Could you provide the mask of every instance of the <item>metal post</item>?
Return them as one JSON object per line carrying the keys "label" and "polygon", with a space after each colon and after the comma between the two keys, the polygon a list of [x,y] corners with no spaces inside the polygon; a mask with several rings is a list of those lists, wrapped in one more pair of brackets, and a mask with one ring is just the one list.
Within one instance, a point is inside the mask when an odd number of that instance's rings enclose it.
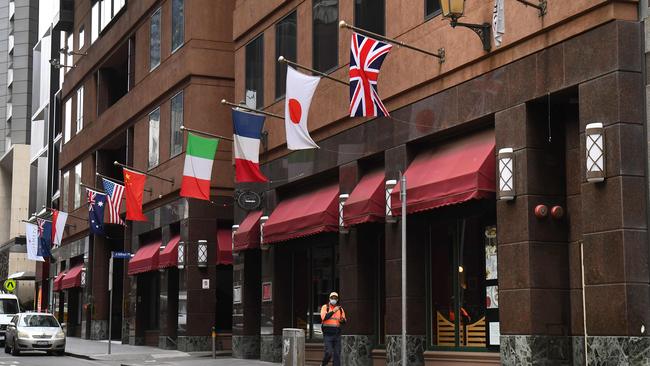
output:
{"label": "metal post", "polygon": [[111,251],[111,256],[109,260],[109,308],[108,331],[108,354],[111,355],[112,332],[112,314],[113,292],[113,261],[114,263],[113,255],[113,251]]}
{"label": "metal post", "polygon": [[581,267],[582,289],[582,300],[583,320],[584,342],[584,356],[585,366],[588,366],[588,356],[587,351],[588,347],[587,342],[587,322],[586,324],[587,318],[586,316],[585,289],[584,261],[583,242],[580,242],[580,251]]}
{"label": "metal post", "polygon": [[212,345],[212,358],[215,359],[216,357],[216,331],[214,326],[213,326],[211,331]]}
{"label": "metal post", "polygon": [[402,212],[402,221],[401,225],[402,233],[401,238],[402,236],[402,257],[401,269],[402,275],[402,285],[401,283],[402,297],[402,346],[401,350],[402,356],[402,365],[407,365],[407,348],[406,335],[407,313],[406,309],[407,303],[406,297],[407,293],[406,289],[407,279],[406,264],[407,260],[406,241],[406,200],[407,196],[406,193],[406,177],[400,172],[400,193]]}

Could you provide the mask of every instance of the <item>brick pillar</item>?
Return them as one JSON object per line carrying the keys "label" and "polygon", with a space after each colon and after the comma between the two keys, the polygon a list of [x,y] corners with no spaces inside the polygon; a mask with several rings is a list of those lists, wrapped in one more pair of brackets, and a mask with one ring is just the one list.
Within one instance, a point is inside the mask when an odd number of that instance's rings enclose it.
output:
{"label": "brick pillar", "polygon": [[[597,122],[604,124],[606,179],[601,183],[587,183],[585,178],[586,155],[581,153],[581,193],[587,316],[588,354],[591,365],[608,361],[620,364],[630,361],[647,359],[650,355],[648,351],[635,351],[650,349],[650,339],[641,327],[650,325],[650,297],[648,259],[646,176],[644,164],[646,160],[643,121],[643,79],[641,73],[629,72],[614,72],[581,84],[579,90],[580,112],[580,142],[584,152],[586,124]],[[579,325],[583,325],[581,307],[575,306],[580,315]],[[582,334],[582,328],[575,333]]]}
{"label": "brick pillar", "polygon": [[569,302],[568,251],[568,238],[566,221],[553,219],[549,217],[541,219],[534,214],[535,206],[546,205],[549,209],[556,205],[565,207],[566,184],[564,176],[565,146],[563,128],[557,127],[555,121],[551,130],[555,131],[550,143],[548,137],[547,105],[521,104],[495,114],[496,150],[513,147],[515,154],[515,177],[516,197],[514,201],[497,201],[499,309],[501,338],[501,351],[502,363],[506,365],[528,364],[527,354],[535,354],[535,361],[545,361],[551,364],[571,364],[571,339],[567,336],[571,318]]}
{"label": "brick pillar", "polygon": [[[385,276],[386,316],[385,320],[386,332],[386,358],[387,365],[401,365],[401,329],[402,325],[401,308],[401,279],[401,250],[402,244],[400,219],[398,223],[385,223]],[[412,235],[407,238],[407,353],[412,365],[424,365],[423,355],[426,338],[426,316],[425,275],[424,267],[425,259],[420,240]],[[397,179],[400,171],[404,172],[408,166],[411,159],[406,145],[402,145],[385,151],[385,159],[386,179]],[[417,231],[409,230],[409,234]]]}

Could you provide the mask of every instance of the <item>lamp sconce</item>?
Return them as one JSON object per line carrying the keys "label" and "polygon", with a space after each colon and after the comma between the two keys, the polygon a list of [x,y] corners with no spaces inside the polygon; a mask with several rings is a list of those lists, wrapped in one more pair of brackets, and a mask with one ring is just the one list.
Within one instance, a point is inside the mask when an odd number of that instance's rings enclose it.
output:
{"label": "lamp sconce", "polygon": [[349,232],[348,228],[345,227],[344,222],[344,207],[345,203],[349,197],[349,194],[340,194],[339,197],[339,204],[338,208],[339,218],[339,232],[345,234]]}
{"label": "lamp sconce", "polygon": [[183,269],[185,265],[185,243],[181,240],[178,245],[177,254],[177,266],[179,269]]}
{"label": "lamp sconce", "polygon": [[397,185],[397,180],[387,180],[385,183],[385,201],[386,205],[385,210],[385,214],[386,218],[385,219],[387,223],[393,223],[397,222],[396,218],[392,215],[391,200],[391,195],[395,186]]}
{"label": "lamp sconce", "polygon": [[87,270],[85,266],[82,269],[81,273],[81,277],[80,281],[81,283],[81,287],[86,287],[87,279]]}
{"label": "lamp sconce", "polygon": [[267,250],[270,248],[269,245],[264,244],[264,226],[267,221],[268,221],[269,217],[270,216],[265,215],[260,218],[260,248],[263,250]]}
{"label": "lamp sconce", "polygon": [[477,24],[460,22],[457,20],[463,16],[465,8],[465,0],[440,0],[443,18],[450,18],[450,25],[454,28],[458,26],[469,28],[478,35],[482,43],[484,50],[489,52],[491,49],[491,25],[488,23]]}
{"label": "lamp sconce", "polygon": [[538,9],[540,13],[539,16],[542,17],[546,14],[547,8],[547,0],[539,0],[539,4],[535,4],[529,1],[525,0],[515,0],[527,6],[535,7],[534,8]]}
{"label": "lamp sconce", "polygon": [[514,152],[512,148],[503,148],[498,151],[499,187],[499,199],[506,201],[514,200],[516,193],[515,189],[514,158]]}
{"label": "lamp sconce", "polygon": [[207,267],[208,263],[208,249],[207,240],[198,240],[197,251],[197,263],[198,267],[203,267],[203,268]]}
{"label": "lamp sconce", "polygon": [[234,253],[234,237],[237,230],[239,229],[240,225],[232,225],[232,230],[231,237],[232,249]]}
{"label": "lamp sconce", "polygon": [[586,142],[585,146],[586,150],[586,180],[591,183],[603,182],[605,178],[605,157],[604,134],[603,123],[591,123],[586,126],[585,134]]}

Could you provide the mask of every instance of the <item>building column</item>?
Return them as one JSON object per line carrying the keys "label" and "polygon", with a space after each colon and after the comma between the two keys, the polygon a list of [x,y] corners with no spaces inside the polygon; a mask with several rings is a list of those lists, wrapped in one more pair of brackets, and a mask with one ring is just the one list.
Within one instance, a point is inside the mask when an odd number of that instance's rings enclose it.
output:
{"label": "building column", "polygon": [[[385,320],[386,334],[386,363],[390,366],[401,365],[402,297],[402,278],[401,273],[402,257],[401,250],[402,246],[401,225],[399,220],[395,223],[385,223],[385,286],[386,316]],[[406,333],[408,366],[415,366],[424,365],[423,355],[426,341],[426,307],[425,274],[425,258],[420,241],[412,235],[407,240],[407,326]],[[399,171],[404,172],[408,166],[411,158],[406,145],[401,145],[385,151],[385,159],[386,179],[398,179]]]}
{"label": "building column", "polygon": [[260,324],[261,302],[261,249],[252,249],[233,254],[233,286],[239,286],[241,293],[241,303],[233,304],[233,328],[232,345],[233,357],[245,359],[253,359],[260,358]]}
{"label": "building column", "polygon": [[92,272],[90,279],[86,286],[90,291],[91,300],[89,308],[90,314],[90,334],[89,339],[96,340],[108,339],[108,316],[109,308],[108,283],[110,250],[109,241],[102,237],[94,236],[92,244],[93,248],[92,257],[88,264],[87,273]]}
{"label": "building column", "polygon": [[[580,122],[580,135],[583,152],[585,142],[585,125],[598,121],[604,126],[605,166],[605,180],[601,183],[586,183],[584,172],[581,176],[582,220],[583,232],[588,345],[589,364],[631,364],[642,363],[650,357],[650,340],[647,327],[650,322],[650,300],[647,223],[647,181],[644,163],[648,158],[645,152],[643,102],[643,77],[641,73],[631,72],[614,72],[581,84],[579,88]],[[576,354],[582,354],[582,337],[576,337]],[[584,152],[580,159],[582,168],[587,165]]]}
{"label": "building column", "polygon": [[[216,268],[217,244],[216,240],[217,224],[215,209],[207,202],[199,202],[195,200],[188,202],[190,212],[189,219],[181,221],[181,239],[185,244],[185,267],[179,277],[179,292],[185,292],[187,297],[186,309],[187,323],[185,329],[179,332],[177,339],[177,349],[184,352],[206,351],[211,349],[211,331],[215,323],[216,295]],[[198,240],[207,240],[208,250],[208,265],[204,267],[198,267]],[[205,278],[211,282],[208,289],[202,288],[202,282]]]}
{"label": "building column", "polygon": [[[159,348],[166,349],[176,349],[175,343],[177,328],[176,320],[178,309],[178,271],[175,267],[158,270],[160,291],[159,304],[159,309],[160,313],[159,320]],[[162,235],[161,239],[163,243],[168,243],[171,237],[169,224],[161,227]]]}
{"label": "building column", "polygon": [[[549,126],[546,103],[535,105],[523,103],[495,114],[496,149],[513,148],[515,155],[514,174],[516,197],[513,201],[497,201],[497,217],[499,288],[499,309],[501,340],[501,360],[504,365],[530,365],[530,354],[534,355],[535,361],[559,365],[572,364],[572,341],[568,334],[571,318],[569,295],[569,252],[567,220],[551,218],[550,212],[547,217],[538,217],[535,212],[540,205],[544,205],[549,211],[555,206],[566,208],[565,156],[566,148],[562,124],[554,117],[553,127]],[[552,140],[548,138],[549,127],[554,132]]]}

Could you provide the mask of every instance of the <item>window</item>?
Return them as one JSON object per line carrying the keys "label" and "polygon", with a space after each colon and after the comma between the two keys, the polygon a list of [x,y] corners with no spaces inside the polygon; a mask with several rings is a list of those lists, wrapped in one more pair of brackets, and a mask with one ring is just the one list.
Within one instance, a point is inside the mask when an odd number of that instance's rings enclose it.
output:
{"label": "window", "polygon": [[259,108],[263,107],[264,102],[263,99],[264,72],[263,63],[263,35],[261,35],[246,45],[246,65],[245,86],[246,104],[252,107],[253,106]]}
{"label": "window", "polygon": [[437,14],[441,9],[439,0],[425,0],[425,18],[428,18],[433,16]]}
{"label": "window", "polygon": [[158,165],[159,161],[159,136],[160,114],[160,109],[159,107],[149,114],[149,144],[148,163],[148,167],[152,168]]}
{"label": "window", "polygon": [[496,252],[496,231],[493,214],[478,214],[474,216],[461,217],[444,222],[433,222],[430,227],[430,249],[428,265],[430,296],[429,304],[431,324],[430,343],[432,347],[453,347],[482,348],[498,351],[499,338],[490,339],[491,329],[498,329],[499,323],[498,310]]}
{"label": "window", "polygon": [[84,107],[83,109],[84,97],[84,88],[82,85],[77,91],[77,97],[76,120],[76,133],[79,133],[83,128],[83,113]]}
{"label": "window", "polygon": [[64,108],[64,143],[66,143],[70,140],[71,136],[71,120],[72,108],[71,99],[67,99],[65,103]]}
{"label": "window", "polygon": [[355,0],[354,16],[355,26],[369,31],[375,33],[383,35],[385,34],[385,0]]}
{"label": "window", "polygon": [[112,18],[112,11],[111,7],[112,5],[112,1],[110,0],[101,0],[101,25],[100,29],[102,32],[111,20]]}
{"label": "window", "polygon": [[91,43],[94,43],[97,39],[99,35],[99,24],[100,2],[98,1],[93,4],[91,12]]}
{"label": "window", "polygon": [[68,211],[69,201],[69,179],[70,173],[66,171],[63,175],[63,178],[61,190],[61,199],[62,205],[61,203],[62,210],[66,212]]}
{"label": "window", "polygon": [[81,187],[82,167],[82,163],[80,163],[75,166],[74,194],[74,204],[73,208],[76,209],[80,207],[81,205]]}
{"label": "window", "polygon": [[161,35],[160,31],[161,23],[161,10],[160,8],[151,16],[150,31],[150,70],[154,69],[160,64],[161,60]]}
{"label": "window", "polygon": [[[74,51],[73,38],[73,33],[69,33],[71,34],[67,34],[67,40],[66,45],[67,57],[65,65],[68,66],[72,66],[74,62],[72,52]],[[68,72],[71,68],[72,67],[64,67],[65,71]]]}
{"label": "window", "polygon": [[183,138],[183,134],[179,127],[183,125],[183,113],[184,109],[183,102],[183,91],[175,95],[171,100],[171,138],[170,153],[171,157],[178,155],[182,152]]}
{"label": "window", "polygon": [[184,42],[184,0],[172,0],[172,52],[173,52],[182,46]]}
{"label": "window", "polygon": [[338,62],[338,0],[313,0],[313,66],[317,71],[326,72],[337,66]]}
{"label": "window", "polygon": [[[283,56],[287,59],[296,62],[296,41],[297,25],[296,12],[294,11],[276,24],[276,60],[279,56]],[[276,63],[275,94],[276,99],[284,97],[286,86],[286,74],[287,66],[284,64]]]}
{"label": "window", "polygon": [[84,47],[85,43],[85,31],[83,26],[81,26],[79,30],[78,37],[78,49],[80,50]]}
{"label": "window", "polygon": [[339,280],[336,261],[337,255],[337,245],[318,244],[307,248],[303,247],[297,249],[292,253],[293,289],[293,314],[292,319],[293,327],[305,330],[306,339],[311,340],[322,339],[320,308],[329,301],[329,292],[339,289]]}

